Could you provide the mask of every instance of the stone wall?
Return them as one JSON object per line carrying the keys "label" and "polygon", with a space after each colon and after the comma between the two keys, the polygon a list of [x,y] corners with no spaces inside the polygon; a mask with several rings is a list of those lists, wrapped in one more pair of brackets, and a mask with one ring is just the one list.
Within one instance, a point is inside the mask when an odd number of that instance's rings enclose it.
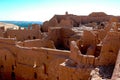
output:
{"label": "stone wall", "polygon": [[38,39],[34,40],[27,40],[23,42],[18,42],[17,44],[23,47],[40,47],[51,48],[55,49],[55,47],[53,41],[47,40]]}
{"label": "stone wall", "polygon": [[12,79],[21,80],[35,80],[35,79],[39,80],[46,79],[53,80],[57,79],[58,73],[56,73],[56,69],[57,71],[59,67],[58,67],[60,63],[64,62],[68,57],[70,53],[69,51],[63,51],[54,49],[42,48],[35,48],[29,47],[31,48],[26,47],[22,47],[15,44],[16,43],[15,40],[11,39],[0,39],[0,70],[0,79],[5,79],[14,80]]}
{"label": "stone wall", "polygon": [[62,38],[61,33],[61,28],[59,27],[51,27],[48,32],[48,36],[43,39],[46,40],[52,40],[53,41],[55,46],[57,47],[55,48],[58,48],[62,46],[62,40],[61,36]]}
{"label": "stone wall", "polygon": [[[0,53],[1,51],[0,60],[1,70],[0,75],[2,75],[2,77],[0,77],[0,79],[7,79],[11,80],[15,78],[17,80],[36,80],[34,79],[40,80],[44,79],[55,80],[55,79],[60,80],[65,80],[63,79],[69,80],[76,79],[87,80],[89,76],[89,73],[91,69],[85,68],[82,69],[80,68],[77,69],[68,67],[61,65],[60,64],[64,62],[67,58],[68,60],[70,53],[71,55],[70,51],[64,51],[53,49],[44,48],[40,48],[28,47],[23,47],[16,45],[15,46],[15,41],[12,39],[8,39],[6,42],[5,39],[1,39],[3,40],[0,40],[0,44],[1,48]],[[87,59],[87,56],[82,55],[81,58],[82,58],[81,63],[85,64],[86,65],[94,64],[94,58],[92,55],[91,57]],[[82,73],[85,71],[85,72],[83,75]],[[85,77],[86,75],[86,79]],[[5,53],[7,54],[4,54]]]}
{"label": "stone wall", "polygon": [[25,30],[7,30],[6,33],[6,37],[9,38],[15,38],[19,41],[21,41],[33,39],[37,39],[41,38],[41,34],[40,30],[33,29],[29,30],[28,28],[28,30],[24,29]]}
{"label": "stone wall", "polygon": [[[49,21],[45,21],[42,26],[42,30],[44,31],[48,31],[48,28],[51,27],[58,27],[56,26],[63,27],[67,27],[65,26],[70,27],[79,27],[80,24],[85,24],[93,22],[99,23],[102,22],[106,22],[107,20],[107,23],[112,16],[113,18],[113,16],[105,14],[106,13],[99,12],[97,13],[93,13],[88,16],[80,16],[68,14],[69,15],[56,15],[52,17]],[[115,17],[119,19],[117,20],[120,20],[119,17]]]}
{"label": "stone wall", "polygon": [[4,26],[2,30],[2,27],[0,27],[0,37],[4,37]]}
{"label": "stone wall", "polygon": [[70,40],[69,40],[71,36],[75,34],[75,32],[71,29],[73,28],[67,28],[55,27],[51,27],[48,32],[48,36],[43,39],[46,40],[52,40],[54,43],[57,49],[69,49],[69,46]]}
{"label": "stone wall", "polygon": [[[62,63],[59,69],[59,75],[58,80],[88,80],[90,73],[90,72],[92,68],[86,68],[88,67],[84,68],[79,68],[75,67],[67,66],[63,64]],[[63,75],[64,75],[64,76],[63,77]]]}
{"label": "stone wall", "polygon": [[[67,47],[69,46],[69,40],[71,36],[76,35],[75,30],[74,32],[71,28],[51,27],[48,32],[48,36],[44,38],[41,40],[35,40],[20,42],[18,43],[16,39],[20,39],[18,38],[0,38],[0,79],[6,80],[4,79],[15,80],[13,79],[20,80],[87,80],[89,79],[91,70],[95,68],[94,67],[102,65],[106,65],[115,64],[120,46],[120,32],[109,29],[106,33],[100,33],[103,31],[85,31],[83,37],[79,40],[77,45],[77,41],[72,41],[70,47],[70,51],[53,49],[54,47],[54,43],[58,48],[62,43],[62,46]],[[15,32],[11,30],[10,35],[14,37],[15,36],[14,34],[17,33],[16,35],[22,35],[24,36],[22,32],[22,30],[15,31]],[[85,45],[89,45],[88,46],[86,50],[86,54],[83,54],[81,49],[79,48]],[[101,54],[97,56],[93,55],[96,54],[96,49],[98,48],[99,50],[99,54]],[[97,41],[98,37],[101,41],[101,43],[99,47]],[[35,32],[36,37],[39,35]],[[18,34],[19,31],[22,34]],[[19,38],[23,40],[23,37]],[[28,35],[30,33],[27,33],[27,37]],[[34,30],[36,31],[36,27]],[[52,40],[53,42],[50,41]]]}
{"label": "stone wall", "polygon": [[[92,46],[87,49],[87,54],[85,55],[82,54],[78,47],[76,42],[72,42],[71,45],[71,53],[70,58],[74,60],[72,61],[76,61],[74,62],[80,64],[85,64],[87,65],[88,63],[92,63],[88,61],[95,61],[90,65],[111,65],[115,64],[116,59],[118,54],[118,51],[120,47],[120,42],[119,44],[120,40],[120,33],[118,32],[114,32],[114,31],[112,32],[108,32],[108,33],[104,39],[103,40],[101,46],[102,44],[101,48],[102,49],[98,51],[100,51],[99,54],[101,55],[95,57],[95,55],[92,56],[91,53],[93,54],[95,53],[94,50],[95,52],[94,48],[91,48]],[[93,60],[88,60],[91,59]],[[92,44],[94,44],[93,42]],[[99,59],[99,63],[98,61]],[[100,64],[97,64],[98,63]]]}
{"label": "stone wall", "polygon": [[100,56],[100,64],[104,65],[113,64],[116,62],[117,54],[118,56],[118,51],[120,47],[120,42],[119,44],[120,40],[120,33],[118,32],[113,32],[115,31],[111,32],[108,32],[108,33],[104,39],[102,43],[103,47],[102,45]]}
{"label": "stone wall", "polygon": [[83,35],[83,45],[87,46],[90,45],[96,45],[97,43],[97,38],[96,34],[92,31],[90,31],[84,30]]}
{"label": "stone wall", "polygon": [[70,59],[71,59],[76,63],[78,63],[76,64],[80,66],[81,64],[86,66],[90,66],[90,65],[94,66],[98,65],[98,58],[94,58],[96,57],[92,55],[83,55],[77,46],[76,42],[72,41],[71,43],[71,47],[70,51],[71,49]]}
{"label": "stone wall", "polygon": [[120,79],[119,75],[120,77],[120,48],[119,51],[115,65],[115,66],[111,80],[112,79],[113,80],[117,80],[118,79],[119,80]]}

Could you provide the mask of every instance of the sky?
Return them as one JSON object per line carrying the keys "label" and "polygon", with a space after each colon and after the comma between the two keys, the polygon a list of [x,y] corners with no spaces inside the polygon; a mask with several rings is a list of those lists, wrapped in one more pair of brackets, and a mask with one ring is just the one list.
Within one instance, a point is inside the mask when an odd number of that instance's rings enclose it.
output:
{"label": "sky", "polygon": [[120,15],[120,0],[0,0],[0,20],[7,20],[12,21],[10,20],[21,21],[44,21],[48,20],[54,16],[55,14],[64,15],[66,11],[70,14],[81,15],[87,15],[91,13],[92,12],[104,12],[110,15]]}

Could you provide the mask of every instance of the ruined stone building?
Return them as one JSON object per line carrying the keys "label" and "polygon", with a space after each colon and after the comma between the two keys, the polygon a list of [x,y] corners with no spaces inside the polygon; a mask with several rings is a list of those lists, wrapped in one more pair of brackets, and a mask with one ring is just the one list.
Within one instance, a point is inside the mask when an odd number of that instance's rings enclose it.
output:
{"label": "ruined stone building", "polygon": [[92,13],[87,16],[81,16],[70,14],[66,13],[68,14],[62,15],[54,15],[49,21],[45,21],[42,26],[42,31],[48,31],[48,28],[51,27],[78,27],[82,25],[82,24],[87,25],[93,27],[97,26],[96,25],[96,24],[103,25],[107,22],[113,17],[115,17],[119,20],[117,21],[120,21],[120,16],[107,15],[106,13],[102,12],[94,12]]}
{"label": "ruined stone building", "polygon": [[33,27],[28,27],[28,29],[20,29],[20,28],[16,30],[12,29],[5,30],[4,27],[0,27],[0,80],[100,80],[104,79],[115,80],[119,80],[120,78],[120,70],[119,72],[120,66],[120,22],[119,17],[116,17],[108,15],[104,13],[100,12],[101,13],[93,13],[88,16],[77,16],[70,14],[66,13],[66,15],[56,15],[49,21],[44,22],[42,26],[35,24],[31,26]]}

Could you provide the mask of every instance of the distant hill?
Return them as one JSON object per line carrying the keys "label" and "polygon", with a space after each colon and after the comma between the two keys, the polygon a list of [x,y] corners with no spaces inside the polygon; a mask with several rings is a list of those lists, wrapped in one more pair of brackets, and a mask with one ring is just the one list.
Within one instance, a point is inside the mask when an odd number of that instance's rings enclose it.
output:
{"label": "distant hill", "polygon": [[0,21],[1,22],[13,24],[17,25],[21,27],[28,27],[29,25],[36,24],[42,24],[42,22],[38,21]]}
{"label": "distant hill", "polygon": [[1,22],[0,23],[0,27],[3,27],[4,25],[5,30],[10,29],[19,29],[19,26],[15,25],[16,24],[7,23],[3,22],[5,23]]}

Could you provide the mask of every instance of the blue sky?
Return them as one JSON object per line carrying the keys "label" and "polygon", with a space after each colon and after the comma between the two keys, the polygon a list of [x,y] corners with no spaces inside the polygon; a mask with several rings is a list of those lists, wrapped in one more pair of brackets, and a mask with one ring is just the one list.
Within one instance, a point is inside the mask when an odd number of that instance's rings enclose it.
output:
{"label": "blue sky", "polygon": [[87,15],[92,12],[100,12],[102,11],[108,13],[106,14],[115,15],[120,15],[120,0],[0,0],[0,20],[13,20],[24,21],[22,20],[27,21],[43,21],[48,20],[55,14],[63,14],[67,11],[69,12],[67,13],[78,15]]}

